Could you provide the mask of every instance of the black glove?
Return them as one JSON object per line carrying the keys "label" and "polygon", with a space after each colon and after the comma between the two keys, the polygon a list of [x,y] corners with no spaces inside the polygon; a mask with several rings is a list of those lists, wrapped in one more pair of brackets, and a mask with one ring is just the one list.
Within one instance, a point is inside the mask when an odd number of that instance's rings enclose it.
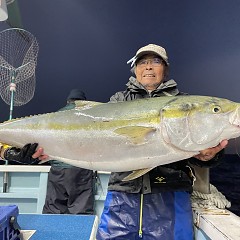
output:
{"label": "black glove", "polygon": [[32,156],[35,152],[38,145],[37,143],[32,143],[34,144],[26,144],[23,148],[19,148],[13,147],[6,149],[4,153],[4,157],[6,160],[18,162],[24,164],[33,165],[31,164],[36,164],[40,161],[39,160],[38,158],[32,158]]}

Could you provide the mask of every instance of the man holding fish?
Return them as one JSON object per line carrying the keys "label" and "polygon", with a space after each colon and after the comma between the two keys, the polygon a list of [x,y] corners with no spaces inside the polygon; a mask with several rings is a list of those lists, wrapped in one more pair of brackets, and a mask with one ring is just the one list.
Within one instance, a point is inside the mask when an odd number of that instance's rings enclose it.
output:
{"label": "man holding fish", "polygon": [[[190,194],[192,190],[193,178],[193,172],[191,168],[188,164],[190,162],[204,167],[204,162],[209,160],[208,165],[212,160],[212,165],[216,164],[221,153],[217,154],[226,146],[227,141],[223,141],[217,147],[201,151],[198,155],[193,158],[157,167],[144,175],[128,182],[122,180],[130,173],[126,172],[117,172],[111,174],[109,182],[108,192],[97,235],[97,239],[154,239],[172,240],[175,239],[193,239],[193,230],[192,213],[190,199]],[[130,77],[126,90],[115,94],[111,97],[110,101],[128,101],[136,99],[166,96],[175,96],[181,94],[177,88],[177,83],[173,80],[167,80],[169,65],[167,54],[164,48],[153,44],[150,44],[139,49],[136,54],[128,63],[132,63],[132,71],[136,77]]]}
{"label": "man holding fish", "polygon": [[[194,172],[190,165],[191,164],[203,167],[211,167],[217,165],[227,144],[227,140],[222,140],[218,146],[199,151],[199,154],[191,158],[167,164],[141,171],[129,178],[130,172],[113,172],[110,177],[107,196],[96,239],[98,240],[115,239],[156,239],[169,240],[180,239],[189,240],[194,238],[191,203],[190,196],[194,180]],[[167,53],[163,47],[153,44],[149,44],[139,49],[134,56],[128,63],[131,63],[133,76],[130,78],[125,91],[117,92],[111,97],[110,102],[131,101],[136,99],[184,95],[177,88],[176,81],[167,79],[168,75],[169,65]],[[37,159],[45,161],[48,157],[40,146],[37,150],[37,145],[30,144],[21,149],[17,148],[2,148],[1,156],[7,160],[16,159],[16,158],[29,164]],[[118,156],[115,157],[117,162]]]}

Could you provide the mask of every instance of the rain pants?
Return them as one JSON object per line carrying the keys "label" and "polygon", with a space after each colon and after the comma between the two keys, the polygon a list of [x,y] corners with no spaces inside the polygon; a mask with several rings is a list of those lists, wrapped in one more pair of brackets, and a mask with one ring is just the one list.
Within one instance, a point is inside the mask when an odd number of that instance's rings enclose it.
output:
{"label": "rain pants", "polygon": [[113,191],[109,191],[106,199],[105,204],[96,238],[98,240],[135,240],[139,239],[148,240],[194,240],[193,223],[192,212],[190,198],[190,194],[187,192],[164,192],[152,194],[135,194]]}

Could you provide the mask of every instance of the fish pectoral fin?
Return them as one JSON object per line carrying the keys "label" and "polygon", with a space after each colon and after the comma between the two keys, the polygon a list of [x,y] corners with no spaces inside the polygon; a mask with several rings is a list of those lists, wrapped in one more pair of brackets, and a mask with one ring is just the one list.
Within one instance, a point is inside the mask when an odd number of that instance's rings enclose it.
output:
{"label": "fish pectoral fin", "polygon": [[128,126],[126,127],[122,127],[115,130],[114,132],[120,135],[127,137],[132,143],[136,144],[140,144],[145,143],[146,137],[149,133],[157,131],[155,130],[157,129],[152,127],[136,126]]}
{"label": "fish pectoral fin", "polygon": [[104,104],[104,103],[92,101],[78,100],[77,100],[73,103],[75,103],[75,108],[80,109],[85,108],[89,108],[97,105]]}
{"label": "fish pectoral fin", "polygon": [[133,180],[139,177],[140,177],[153,169],[154,168],[148,168],[144,169],[136,170],[131,173],[122,180],[123,181],[128,181]]}

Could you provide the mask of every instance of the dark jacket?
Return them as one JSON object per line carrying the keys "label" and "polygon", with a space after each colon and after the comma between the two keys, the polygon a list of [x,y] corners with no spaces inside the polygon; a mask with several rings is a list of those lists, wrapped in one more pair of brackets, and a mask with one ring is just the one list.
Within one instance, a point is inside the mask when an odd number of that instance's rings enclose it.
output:
{"label": "dark jacket", "polygon": [[[108,190],[121,191],[129,193],[140,193],[140,192],[145,194],[166,191],[187,191],[192,192],[193,176],[193,169],[189,165],[189,163],[203,167],[209,167],[216,166],[219,162],[219,160],[223,153],[221,152],[212,159],[206,162],[198,160],[195,158],[191,158],[177,162],[165,165],[159,166],[155,168],[148,173],[136,179],[129,181],[123,181],[121,180],[132,172],[119,172],[111,173],[108,186]],[[187,94],[178,91],[176,82],[174,80],[170,80],[163,83],[155,90],[150,93],[132,76],[127,84],[127,90],[115,93],[110,99],[111,102],[124,101],[130,101],[135,99],[156,97],[167,96],[186,95]]]}

